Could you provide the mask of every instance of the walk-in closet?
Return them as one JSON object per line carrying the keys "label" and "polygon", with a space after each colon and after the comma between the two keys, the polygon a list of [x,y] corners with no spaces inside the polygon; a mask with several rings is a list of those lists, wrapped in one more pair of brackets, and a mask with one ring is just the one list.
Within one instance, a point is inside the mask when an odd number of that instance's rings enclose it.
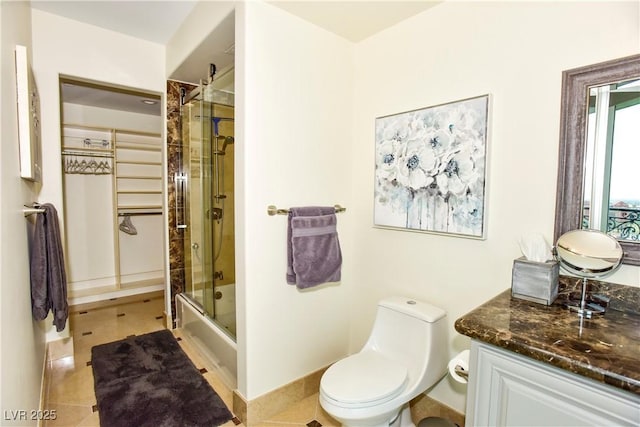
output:
{"label": "walk-in closet", "polygon": [[61,79],[62,107],[62,133],[61,156],[62,160],[67,278],[71,303],[84,303],[141,293],[165,290],[164,235],[165,224],[163,206],[164,196],[162,126],[159,96],[68,79]]}

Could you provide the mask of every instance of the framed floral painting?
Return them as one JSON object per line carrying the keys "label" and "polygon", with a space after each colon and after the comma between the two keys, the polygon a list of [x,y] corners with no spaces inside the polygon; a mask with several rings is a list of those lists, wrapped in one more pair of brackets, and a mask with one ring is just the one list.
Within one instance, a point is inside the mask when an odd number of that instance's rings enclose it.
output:
{"label": "framed floral painting", "polygon": [[406,230],[440,233],[481,239],[485,238],[485,199],[488,105],[489,95],[477,97],[407,112],[377,118],[375,133],[375,176],[374,225]]}

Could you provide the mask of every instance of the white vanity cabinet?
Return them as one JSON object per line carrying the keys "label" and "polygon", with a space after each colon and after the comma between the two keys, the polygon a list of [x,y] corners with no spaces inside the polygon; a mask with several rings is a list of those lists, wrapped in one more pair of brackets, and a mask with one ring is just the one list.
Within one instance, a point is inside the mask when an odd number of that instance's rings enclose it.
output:
{"label": "white vanity cabinet", "polygon": [[640,395],[624,391],[492,345],[474,339],[471,346],[470,367],[466,413],[466,426],[640,426]]}

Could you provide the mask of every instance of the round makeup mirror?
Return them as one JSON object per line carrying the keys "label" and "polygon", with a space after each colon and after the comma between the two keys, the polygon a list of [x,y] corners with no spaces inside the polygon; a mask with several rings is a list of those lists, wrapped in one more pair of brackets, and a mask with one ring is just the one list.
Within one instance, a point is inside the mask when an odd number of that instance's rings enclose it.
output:
{"label": "round makeup mirror", "polygon": [[567,232],[560,236],[556,243],[556,251],[561,267],[570,273],[583,278],[580,302],[566,304],[568,308],[575,310],[580,316],[591,317],[593,313],[600,314],[604,313],[604,308],[592,302],[587,301],[586,294],[586,288],[587,280],[591,278],[600,278],[612,273],[620,266],[623,256],[623,251],[618,241],[609,235],[600,231],[591,229],[580,229]]}

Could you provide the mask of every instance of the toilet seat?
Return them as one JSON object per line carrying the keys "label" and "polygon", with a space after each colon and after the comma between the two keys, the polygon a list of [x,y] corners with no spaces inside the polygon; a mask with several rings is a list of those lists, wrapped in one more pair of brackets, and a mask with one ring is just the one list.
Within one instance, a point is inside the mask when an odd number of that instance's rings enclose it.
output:
{"label": "toilet seat", "polygon": [[322,377],[320,387],[323,394],[337,404],[352,407],[362,407],[378,405],[392,399],[401,393],[407,382],[408,372],[405,366],[389,359],[377,352],[371,350],[367,350],[341,360],[330,367]]}

